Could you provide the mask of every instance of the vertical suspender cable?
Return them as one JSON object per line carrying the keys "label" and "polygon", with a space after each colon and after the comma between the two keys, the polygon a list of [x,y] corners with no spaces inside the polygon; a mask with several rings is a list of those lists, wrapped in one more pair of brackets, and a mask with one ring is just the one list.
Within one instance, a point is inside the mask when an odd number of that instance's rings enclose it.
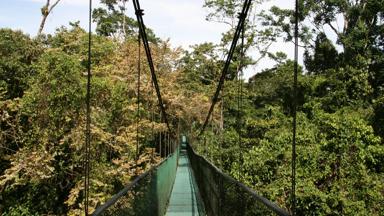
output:
{"label": "vertical suspender cable", "polygon": [[[210,123],[212,135],[214,134],[213,125],[214,119],[212,114],[210,121]],[[207,159],[212,161],[211,155],[212,156],[210,153],[208,146],[206,144],[207,154]],[[212,144],[212,138],[211,138],[207,141],[209,141],[208,144],[209,142],[211,146]]]}
{"label": "vertical suspender cable", "polygon": [[[237,115],[237,122],[238,144],[238,154],[239,152],[238,159],[238,165],[237,169],[238,173],[238,178],[240,182],[242,178],[242,156],[243,158],[242,151],[242,115],[242,81],[243,59],[243,55],[244,37],[245,23],[245,19],[244,21],[241,25],[240,34],[241,42],[239,52],[240,60],[238,65],[237,76],[236,75],[237,81],[237,104],[238,108]],[[245,203],[242,203],[240,209],[240,215],[244,215],[245,214],[244,210],[246,207],[245,208]],[[244,199],[244,198],[243,194],[239,191],[238,192],[238,199],[240,200]],[[239,17],[241,17],[241,14],[239,14]]]}
{"label": "vertical suspender cable", "polygon": [[160,130],[159,137],[159,152],[161,158],[162,156],[162,143],[161,145],[162,139],[162,133]]}
{"label": "vertical suspender cable", "polygon": [[169,133],[165,132],[164,137],[164,141],[165,153],[165,157],[168,157],[168,134]]}
{"label": "vertical suspender cable", "polygon": [[181,122],[180,124],[180,118],[178,118],[177,132],[176,139],[176,143],[174,143],[175,146],[175,150],[176,148],[180,143],[180,130],[181,124],[180,126]]}
{"label": "vertical suspender cable", "polygon": [[89,212],[89,187],[90,165],[90,145],[91,133],[90,129],[91,119],[90,115],[91,111],[90,102],[91,80],[91,57],[92,31],[91,27],[92,17],[92,0],[89,0],[89,21],[88,44],[88,58],[87,77],[87,81],[86,104],[86,118],[85,145],[84,178],[85,176],[84,183],[84,197],[85,215],[88,216]]}
{"label": "vertical suspender cable", "polygon": [[171,143],[169,139],[169,131],[167,134],[167,141],[168,151],[168,155],[172,154],[171,153]]}
{"label": "vertical suspender cable", "polygon": [[171,152],[170,143],[170,135],[168,131],[167,136],[167,140],[168,150],[168,154],[169,156]]}
{"label": "vertical suspender cable", "polygon": [[221,108],[220,112],[221,117],[220,128],[220,138],[221,136],[220,143],[220,163],[221,167],[219,168],[223,169],[223,145],[225,140],[224,136],[225,132],[224,127],[224,117],[225,93],[225,83],[223,83],[221,95]]}
{"label": "vertical suspender cable", "polygon": [[[159,149],[160,157],[164,156],[161,154],[163,153],[162,146],[162,133],[160,130],[159,139]],[[160,123],[162,123],[162,113],[160,110]]]}
{"label": "vertical suspender cable", "polygon": [[[150,103],[151,107],[151,120],[152,124],[151,125],[151,135],[153,142],[154,142],[156,141],[154,133],[154,127],[155,117],[154,108],[152,103]],[[154,151],[155,147],[155,143],[154,143],[153,143],[154,147],[153,145],[151,156],[151,162],[154,163]],[[151,85],[152,87],[150,92],[151,98],[153,94],[153,84],[151,81]]]}
{"label": "vertical suspender cable", "polygon": [[169,136],[169,140],[170,150],[170,154],[174,153],[173,152],[173,141],[171,140],[173,140],[170,134]]}
{"label": "vertical suspender cable", "polygon": [[294,63],[294,67],[293,100],[293,122],[292,153],[292,186],[291,197],[292,205],[291,209],[292,213],[293,216],[296,215],[296,136],[297,130],[296,132],[297,124],[297,97],[298,67],[298,21],[299,17],[298,8],[298,0],[295,0],[295,27],[294,34],[295,40],[294,59],[295,57]]}
{"label": "vertical suspender cable", "polygon": [[[215,137],[214,123],[214,119],[212,114],[211,121],[211,123],[212,137]],[[213,154],[209,154],[209,156],[211,156],[210,160],[213,161]],[[211,138],[210,144],[211,142],[211,146],[215,146],[212,144],[212,140]]]}
{"label": "vertical suspender cable", "polygon": [[[240,79],[241,83],[240,81],[240,110],[243,111],[243,99],[244,95],[243,90],[243,78],[244,74],[245,58],[245,49],[244,45],[245,31],[245,23],[244,21],[243,26],[241,46],[242,51],[241,52],[241,64]],[[243,145],[242,140],[242,132],[240,129],[240,144]],[[240,118],[242,125],[244,120],[243,118],[242,118]],[[243,155],[242,155],[241,156],[242,162],[243,160]],[[242,153],[241,151],[241,155]]]}
{"label": "vertical suspender cable", "polygon": [[219,150],[220,156],[220,168],[223,169],[223,153],[222,148],[223,150],[224,134],[224,94],[224,85],[223,83],[222,92],[221,106],[220,113],[221,117],[220,122],[220,152]]}
{"label": "vertical suspender cable", "polygon": [[242,126],[242,118],[241,114],[243,106],[243,85],[242,80],[243,76],[244,58],[244,45],[245,25],[245,20],[242,24],[241,35],[240,55],[240,63],[238,77],[238,131],[239,141],[238,139],[239,145],[239,155],[240,153],[239,162],[239,177],[241,177],[242,163],[242,130],[241,132]]}
{"label": "vertical suspender cable", "polygon": [[241,135],[240,129],[241,131],[240,114],[240,76],[240,72],[241,62],[237,67],[236,79],[237,89],[237,110],[238,108],[236,115],[236,129],[238,136],[237,144],[238,150],[238,154],[239,154],[237,159],[238,161],[238,165],[237,170],[239,178],[241,174],[240,170],[241,156]]}
{"label": "vertical suspender cable", "polygon": [[137,116],[136,135],[136,170],[138,169],[139,151],[139,144],[140,140],[139,135],[140,129],[139,131],[140,117],[140,91],[141,73],[141,37],[139,33],[138,35],[138,63],[137,68],[138,72],[137,83]]}

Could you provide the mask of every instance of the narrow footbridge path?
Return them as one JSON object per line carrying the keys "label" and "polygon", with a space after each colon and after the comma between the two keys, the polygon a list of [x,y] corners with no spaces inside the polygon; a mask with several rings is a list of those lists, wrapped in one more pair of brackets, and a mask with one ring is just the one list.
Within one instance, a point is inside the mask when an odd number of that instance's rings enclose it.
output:
{"label": "narrow footbridge path", "polygon": [[193,172],[191,168],[189,159],[186,150],[186,146],[184,143],[181,147],[177,170],[175,180],[172,191],[166,214],[168,216],[194,216],[205,215],[203,206],[194,177]]}

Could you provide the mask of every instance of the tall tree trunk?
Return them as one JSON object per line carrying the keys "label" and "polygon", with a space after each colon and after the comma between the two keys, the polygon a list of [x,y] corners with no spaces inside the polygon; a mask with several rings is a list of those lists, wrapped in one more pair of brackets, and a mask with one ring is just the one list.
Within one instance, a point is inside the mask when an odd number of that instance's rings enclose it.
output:
{"label": "tall tree trunk", "polygon": [[47,1],[44,7],[42,9],[41,7],[42,19],[38,31],[37,35],[41,35],[43,31],[48,15],[50,14],[53,9],[61,0],[56,0],[51,6],[50,4],[50,0],[47,0]]}

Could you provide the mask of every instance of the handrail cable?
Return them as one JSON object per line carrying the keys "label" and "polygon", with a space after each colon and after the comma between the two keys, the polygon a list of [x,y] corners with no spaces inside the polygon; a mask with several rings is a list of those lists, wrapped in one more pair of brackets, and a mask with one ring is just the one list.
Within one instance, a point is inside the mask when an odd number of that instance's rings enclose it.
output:
{"label": "handrail cable", "polygon": [[89,190],[90,168],[90,151],[91,129],[91,115],[90,117],[91,109],[90,103],[91,79],[91,64],[92,66],[91,57],[92,32],[92,0],[89,0],[89,20],[88,43],[88,57],[87,76],[86,99],[86,121],[85,140],[85,144],[84,148],[85,152],[84,167],[84,199],[85,215],[88,216],[89,212]]}
{"label": "handrail cable", "polygon": [[137,20],[139,27],[139,32],[140,32],[143,43],[146,53],[147,59],[151,74],[152,78],[152,82],[154,83],[159,104],[165,122],[169,131],[171,131],[171,130],[165,109],[161,94],[160,89],[155,71],[155,67],[154,66],[150,48],[146,32],[146,28],[143,19],[143,11],[140,7],[140,5],[139,0],[132,0],[133,3]]}
{"label": "handrail cable", "polygon": [[252,2],[252,0],[245,0],[242,11],[240,14],[239,20],[233,39],[223,70],[215,93],[207,116],[198,136],[200,137],[204,132],[209,122],[210,117],[217,102],[223,85],[234,53],[238,40],[240,36],[241,30],[246,19]]}

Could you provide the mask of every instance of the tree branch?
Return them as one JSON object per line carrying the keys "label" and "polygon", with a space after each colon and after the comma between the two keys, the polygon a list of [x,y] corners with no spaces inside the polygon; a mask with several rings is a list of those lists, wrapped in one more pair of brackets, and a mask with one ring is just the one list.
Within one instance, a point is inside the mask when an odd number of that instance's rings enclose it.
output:
{"label": "tree branch", "polygon": [[230,28],[233,28],[233,24],[229,22],[224,20],[225,19],[220,19],[208,18],[208,21],[216,22],[217,23],[226,24],[230,26],[232,27]]}
{"label": "tree branch", "polygon": [[48,12],[48,14],[54,9],[61,0],[56,0],[56,1],[50,8]]}
{"label": "tree branch", "polygon": [[37,35],[41,35],[45,25],[46,21],[46,20],[48,16],[51,12],[58,4],[61,0],[56,0],[50,7],[50,0],[47,0],[46,4],[45,5],[41,10],[42,10],[42,17],[43,15]]}
{"label": "tree branch", "polygon": [[330,23],[332,22],[327,22],[327,25],[334,31],[337,36],[339,36],[340,32]]}
{"label": "tree branch", "polygon": [[267,54],[267,52],[270,47],[273,43],[274,42],[270,42],[265,48],[261,50],[259,49],[260,54],[261,52],[261,56],[257,59],[254,61],[254,65],[257,65]]}

